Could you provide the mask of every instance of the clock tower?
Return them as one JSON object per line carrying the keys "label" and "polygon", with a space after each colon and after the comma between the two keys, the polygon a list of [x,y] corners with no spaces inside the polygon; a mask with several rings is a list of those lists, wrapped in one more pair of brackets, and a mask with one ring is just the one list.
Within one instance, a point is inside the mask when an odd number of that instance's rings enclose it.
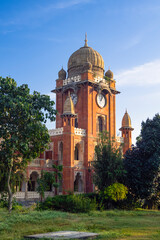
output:
{"label": "clock tower", "polygon": [[63,165],[63,173],[62,188],[60,189],[64,194],[70,192],[91,192],[95,189],[92,180],[91,162],[94,161],[94,151],[99,133],[103,131],[108,131],[110,136],[114,138],[120,144],[124,139],[116,137],[116,94],[120,93],[116,89],[116,82],[113,77],[112,70],[104,71],[104,62],[102,56],[95,50],[88,46],[87,39],[86,37],[84,46],[73,53],[68,60],[68,71],[66,72],[63,68],[59,71],[57,80],[56,81],[56,87],[52,92],[56,93],[56,107],[57,111],[56,120],[56,130],[50,130],[51,140],[53,143],[54,160]]}

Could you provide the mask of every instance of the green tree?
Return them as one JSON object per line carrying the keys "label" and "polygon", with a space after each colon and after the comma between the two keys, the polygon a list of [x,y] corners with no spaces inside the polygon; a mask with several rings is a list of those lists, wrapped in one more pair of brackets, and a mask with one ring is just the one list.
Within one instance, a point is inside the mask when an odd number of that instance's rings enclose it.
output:
{"label": "green tree", "polygon": [[137,139],[136,146],[126,152],[124,160],[124,165],[127,172],[126,179],[126,184],[133,195],[136,199],[140,199],[145,201],[146,205],[151,209],[157,203],[159,199],[160,185],[160,115],[158,114],[152,119],[147,119],[146,122],[142,122],[141,127],[142,125],[141,134]]}
{"label": "green tree", "polygon": [[41,177],[37,180],[38,184],[37,191],[40,195],[41,197],[41,201],[43,200],[45,191],[49,191],[52,186],[56,188],[58,188],[60,184],[59,185],[59,180],[63,179],[62,178],[62,169],[63,169],[62,165],[57,165],[53,164],[52,166],[54,171],[53,172],[49,172],[43,171],[41,173]]}
{"label": "green tree", "polygon": [[28,86],[24,84],[18,87],[14,79],[8,77],[4,78],[0,77],[0,140],[1,138],[0,147],[0,183],[3,183],[3,188],[1,185],[1,191],[8,191],[8,207],[10,212],[12,208],[12,202],[13,194],[15,190],[15,186],[19,175],[23,173],[29,162],[34,159],[42,152],[46,149],[50,140],[49,134],[47,129],[44,123],[49,119],[54,122],[56,112],[53,108],[54,102],[50,100],[50,96],[42,95],[35,91],[31,95]]}
{"label": "green tree", "polygon": [[94,173],[93,178],[95,184],[98,188],[100,191],[104,191],[106,187],[110,186],[111,185],[116,182],[123,182],[124,174],[125,176],[125,171],[123,167],[122,153],[121,148],[117,147],[115,142],[112,138],[111,140],[107,132],[104,132],[100,134],[97,146],[95,147],[96,161],[93,162]]}

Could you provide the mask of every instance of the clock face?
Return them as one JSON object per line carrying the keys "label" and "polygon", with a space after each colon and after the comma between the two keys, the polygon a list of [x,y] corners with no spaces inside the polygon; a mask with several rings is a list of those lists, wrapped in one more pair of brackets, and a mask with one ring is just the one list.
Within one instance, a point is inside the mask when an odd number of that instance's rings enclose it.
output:
{"label": "clock face", "polygon": [[75,93],[71,93],[71,97],[74,104],[75,106],[76,104],[78,99],[76,94]]}
{"label": "clock face", "polygon": [[97,95],[97,103],[100,108],[104,108],[106,104],[106,99],[104,95],[100,93],[98,94]]}

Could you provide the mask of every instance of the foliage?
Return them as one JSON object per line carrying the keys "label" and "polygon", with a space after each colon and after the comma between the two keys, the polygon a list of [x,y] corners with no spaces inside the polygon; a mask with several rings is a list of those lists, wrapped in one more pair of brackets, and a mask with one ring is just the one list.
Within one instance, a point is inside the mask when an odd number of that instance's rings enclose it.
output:
{"label": "foliage", "polygon": [[49,190],[53,188],[51,187],[55,187],[55,188],[59,187],[59,183],[58,183],[61,178],[62,180],[62,165],[57,165],[53,164],[52,166],[54,170],[55,171],[49,172],[42,171],[41,173],[41,177],[37,179],[38,186],[37,188],[37,192],[40,193],[41,197],[41,202],[44,197],[44,192],[47,191],[51,191]]}
{"label": "foliage", "polygon": [[83,196],[84,195],[61,195],[53,197],[48,197],[44,202],[40,203],[39,202],[38,208],[40,209],[47,210],[45,209],[59,210],[76,213],[81,212],[89,212],[96,209],[96,202],[94,199],[92,200]]}
{"label": "foliage", "polygon": [[124,165],[127,172],[126,179],[126,184],[131,192],[135,198],[140,199],[145,201],[149,208],[153,207],[153,205],[158,205],[159,200],[160,186],[160,115],[158,114],[152,119],[147,119],[146,122],[142,122],[142,126],[141,133],[137,140],[136,146],[126,152],[124,160]]}
{"label": "foliage", "polygon": [[126,188],[123,184],[117,183],[115,183],[109,186],[104,190],[104,194],[106,199],[110,199],[116,202],[120,200],[124,200],[126,198],[128,191],[127,186]]}
{"label": "foliage", "polygon": [[[2,193],[0,199],[0,208],[8,208],[8,198],[6,193]],[[20,207],[22,207],[21,204],[19,204],[16,200],[16,198],[13,198],[12,203],[12,209],[22,208]]]}
{"label": "foliage", "polygon": [[9,198],[9,211],[12,207],[12,196],[15,189],[16,182],[20,175],[22,175],[27,165],[31,160],[36,158],[39,154],[45,150],[48,146],[50,139],[47,128],[44,124],[49,118],[51,121],[55,120],[55,116],[56,112],[53,108],[54,102],[50,101],[50,97],[39,93],[35,91],[31,95],[28,86],[24,84],[18,87],[14,79],[8,78],[10,77],[4,78],[0,77],[0,140],[1,138],[0,147],[1,151],[0,152],[0,178],[1,186],[0,191],[7,191]]}
{"label": "foliage", "polygon": [[125,171],[123,165],[121,149],[117,147],[115,142],[112,138],[111,140],[107,132],[102,132],[99,137],[99,141],[96,147],[95,148],[96,157],[96,161],[93,162],[94,174],[93,179],[95,184],[98,188],[100,191],[104,191],[106,187],[110,186],[111,185],[116,182],[123,182],[124,174],[125,176]]}

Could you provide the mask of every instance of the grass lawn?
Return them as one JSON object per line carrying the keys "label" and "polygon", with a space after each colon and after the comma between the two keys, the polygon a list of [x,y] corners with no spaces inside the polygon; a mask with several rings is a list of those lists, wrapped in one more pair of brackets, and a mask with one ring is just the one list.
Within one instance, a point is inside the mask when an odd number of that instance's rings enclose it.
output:
{"label": "grass lawn", "polygon": [[31,234],[42,233],[46,232],[67,230],[84,231],[95,232],[100,234],[100,237],[97,239],[116,239],[120,240],[125,239],[130,240],[135,239],[139,240],[143,239],[148,240],[154,239],[155,240],[160,240],[160,211],[127,211],[113,210],[100,212],[96,211],[89,214],[73,214],[64,212],[52,211],[37,211],[25,210],[22,212],[12,211],[10,216],[7,211],[3,209],[0,209],[0,239],[4,240],[9,239],[22,240],[24,235]]}

